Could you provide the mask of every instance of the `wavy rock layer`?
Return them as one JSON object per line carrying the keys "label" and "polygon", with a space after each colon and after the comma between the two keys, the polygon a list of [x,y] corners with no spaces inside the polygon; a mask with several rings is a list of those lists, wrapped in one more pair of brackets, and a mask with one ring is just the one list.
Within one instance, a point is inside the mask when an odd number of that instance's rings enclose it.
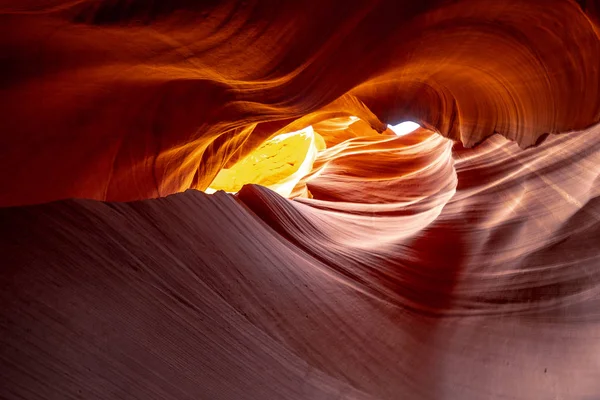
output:
{"label": "wavy rock layer", "polygon": [[[5,57],[0,94],[0,207],[0,242],[3,264],[0,275],[0,399],[121,398],[160,399],[589,399],[600,398],[600,74],[599,12],[597,1],[375,1],[338,5],[332,2],[86,0],[78,1],[0,1],[0,53]],[[265,173],[244,172],[273,189],[286,178],[286,197],[260,185],[245,185],[236,195],[200,193],[218,174],[249,164],[264,166]],[[316,134],[294,138],[307,146],[268,147],[264,140],[303,129]],[[411,119],[425,127],[405,136],[396,137],[386,124]],[[273,159],[243,162],[257,148]],[[298,157],[289,165],[276,165],[287,151]],[[287,179],[308,161],[305,174]]]}
{"label": "wavy rock layer", "polygon": [[[210,196],[194,190],[160,199],[129,203],[106,203],[79,200],[0,210],[6,266],[2,274],[2,396],[9,398],[125,398],[399,398],[466,399],[493,398],[594,398],[600,395],[600,315],[600,251],[600,154],[599,127],[575,134],[549,138],[540,148],[525,150],[497,135],[474,150],[454,146],[454,162],[449,152],[451,143],[423,130],[391,142],[419,141],[415,154],[428,160],[428,178],[417,194],[392,187],[410,187],[411,176],[398,168],[398,176],[367,183],[370,196],[350,202],[303,199],[291,202],[260,186],[247,186],[235,197],[220,192]],[[351,176],[333,167],[314,181],[316,186],[343,199]],[[412,151],[402,147],[393,153],[399,161]],[[380,170],[389,160],[385,157],[372,157]]]}
{"label": "wavy rock layer", "polygon": [[599,72],[600,54],[595,3],[560,0],[510,0],[491,3],[487,0],[442,1],[384,0],[343,4],[318,0],[298,3],[254,1],[219,2],[123,0],[39,1],[0,1],[0,53],[5,56],[0,105],[3,112],[0,148],[11,149],[0,160],[0,166],[11,174],[0,174],[0,205],[33,204],[72,196],[117,201],[158,197],[192,188],[204,190],[224,165],[246,153],[300,117],[306,126],[331,117],[356,115],[381,132],[385,123],[396,123],[408,118],[470,147],[497,132],[526,147],[536,143],[540,135],[587,128],[600,120]]}

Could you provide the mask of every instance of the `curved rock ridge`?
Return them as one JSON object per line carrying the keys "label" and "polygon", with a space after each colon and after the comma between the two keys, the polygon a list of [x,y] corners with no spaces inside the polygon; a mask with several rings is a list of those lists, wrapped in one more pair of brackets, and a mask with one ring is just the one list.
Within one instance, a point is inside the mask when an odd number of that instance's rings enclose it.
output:
{"label": "curved rock ridge", "polygon": [[[428,311],[439,312],[439,291],[456,296],[448,305],[452,314],[523,313],[531,312],[531,302],[536,301],[535,312],[571,301],[576,302],[590,298],[600,300],[597,284],[600,264],[598,197],[600,193],[600,142],[597,138],[600,126],[568,136],[550,138],[539,148],[523,150],[500,136],[495,136],[473,151],[455,145],[453,159],[445,151],[415,175],[422,179],[417,188],[422,191],[416,199],[405,187],[415,187],[412,176],[372,182],[362,181],[358,184],[342,180],[352,176],[352,169],[345,167],[341,176],[328,170],[316,180],[325,182],[330,197],[349,195],[353,202],[301,199],[292,203],[258,186],[244,188],[237,196],[257,215],[290,241],[329,265],[379,291],[384,287],[389,300]],[[398,196],[391,203],[378,199],[380,204],[369,204],[379,191],[385,196]],[[352,192],[348,188],[366,184],[368,189]],[[397,296],[407,289],[415,299]],[[456,273],[461,278],[451,282],[447,274]],[[433,283],[439,281],[452,285],[440,288]],[[450,161],[446,167],[437,168],[447,157]],[[428,154],[421,148],[415,153],[421,156]],[[386,158],[372,158],[384,164]],[[428,136],[442,142],[438,136]]]}
{"label": "curved rock ridge", "polygon": [[[592,399],[600,394],[599,370],[600,238],[600,126],[577,133],[549,138],[537,148],[525,150],[498,135],[471,150],[455,143],[449,167],[433,168],[426,183],[446,179],[448,185],[435,192],[426,184],[417,200],[399,190],[395,202],[369,203],[369,198],[324,203],[318,196],[290,201],[263,187],[248,185],[235,196],[220,192],[210,195],[192,190],[164,198],[128,203],[69,200],[35,206],[0,209],[0,239],[3,245],[1,351],[0,372],[5,379],[0,391],[2,398],[204,398],[223,399],[290,398],[418,399],[551,398]],[[415,146],[431,146],[431,152],[416,152],[433,164],[446,159],[449,141],[422,129],[413,135],[426,138]],[[313,181],[344,197],[338,179],[352,179],[334,166]],[[369,189],[373,194],[391,184],[383,179]],[[392,185],[408,185],[402,178],[392,177]],[[410,136],[387,140],[406,143]],[[391,220],[397,228],[395,236],[387,223]],[[437,218],[427,211],[437,207]],[[380,168],[389,160],[382,156]]]}
{"label": "curved rock ridge", "polygon": [[43,0],[9,1],[0,2],[0,52],[5,56],[0,105],[3,111],[0,148],[4,149],[0,167],[12,173],[0,175],[0,206],[22,205],[75,197],[117,201],[153,198],[193,188],[205,190],[223,167],[240,158],[283,129],[297,130],[296,123],[306,126],[329,118],[356,115],[381,133],[387,124],[409,119],[470,147],[497,132],[527,148],[537,142],[541,135],[584,129],[600,120],[599,76],[600,50],[596,1],[512,0],[491,3],[487,0],[442,1],[382,0],[340,5],[332,1],[277,2],[253,0],[219,2],[122,0]]}

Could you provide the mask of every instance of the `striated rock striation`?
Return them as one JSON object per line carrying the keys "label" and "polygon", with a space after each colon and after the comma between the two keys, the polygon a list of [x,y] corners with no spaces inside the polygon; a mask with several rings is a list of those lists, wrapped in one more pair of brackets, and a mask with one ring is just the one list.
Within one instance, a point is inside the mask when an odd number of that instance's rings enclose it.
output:
{"label": "striated rock striation", "polygon": [[[312,1],[0,0],[0,50],[4,66],[0,81],[0,399],[522,399],[600,399],[600,4],[596,1],[544,0],[382,0],[359,2]],[[415,121],[422,127],[406,135],[390,127],[402,121]]]}

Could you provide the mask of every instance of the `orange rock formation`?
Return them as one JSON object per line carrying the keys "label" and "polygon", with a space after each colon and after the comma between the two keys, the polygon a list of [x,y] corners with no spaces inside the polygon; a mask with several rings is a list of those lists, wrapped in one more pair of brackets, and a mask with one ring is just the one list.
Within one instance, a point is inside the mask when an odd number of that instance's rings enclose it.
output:
{"label": "orange rock formation", "polygon": [[[3,57],[0,99],[0,246],[4,265],[0,274],[0,398],[287,399],[546,399],[592,399],[600,397],[600,4],[594,0],[381,0],[360,2],[239,0],[235,1],[151,0],[0,0],[0,53]],[[413,120],[423,128],[399,136],[390,125]]]}

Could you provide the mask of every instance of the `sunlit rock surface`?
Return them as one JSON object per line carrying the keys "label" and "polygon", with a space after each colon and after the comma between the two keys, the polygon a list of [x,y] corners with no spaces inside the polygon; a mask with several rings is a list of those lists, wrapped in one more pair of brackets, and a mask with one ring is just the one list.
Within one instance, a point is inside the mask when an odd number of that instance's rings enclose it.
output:
{"label": "sunlit rock surface", "polygon": [[380,132],[386,127],[409,119],[471,147],[497,132],[525,147],[535,144],[541,135],[584,129],[600,121],[599,71],[600,57],[596,1],[544,0],[460,0],[387,0],[343,3],[315,0],[301,2],[158,0],[5,0],[0,2],[0,52],[3,56],[0,128],[2,135],[0,167],[10,174],[0,174],[0,205],[21,205],[74,197],[116,201],[159,197],[192,188],[205,190],[219,171],[233,159],[238,160],[301,116],[304,121],[288,131],[296,131],[324,119],[356,115]]}
{"label": "sunlit rock surface", "polygon": [[298,182],[312,171],[314,162],[317,156],[317,151],[325,149],[325,144],[321,136],[315,133],[311,125],[300,131],[287,133],[278,135],[268,140],[241,160],[229,168],[223,168],[217,175],[206,192],[213,193],[219,189],[231,193],[237,193],[245,184],[259,184],[275,191],[285,197],[290,197],[294,188]]}
{"label": "sunlit rock surface", "polygon": [[[599,8],[597,1],[519,0],[319,2],[213,1],[0,1],[0,51],[4,58],[0,95],[0,249],[0,399],[488,399],[600,399],[600,71]],[[423,127],[406,133],[397,124],[409,120]]]}

